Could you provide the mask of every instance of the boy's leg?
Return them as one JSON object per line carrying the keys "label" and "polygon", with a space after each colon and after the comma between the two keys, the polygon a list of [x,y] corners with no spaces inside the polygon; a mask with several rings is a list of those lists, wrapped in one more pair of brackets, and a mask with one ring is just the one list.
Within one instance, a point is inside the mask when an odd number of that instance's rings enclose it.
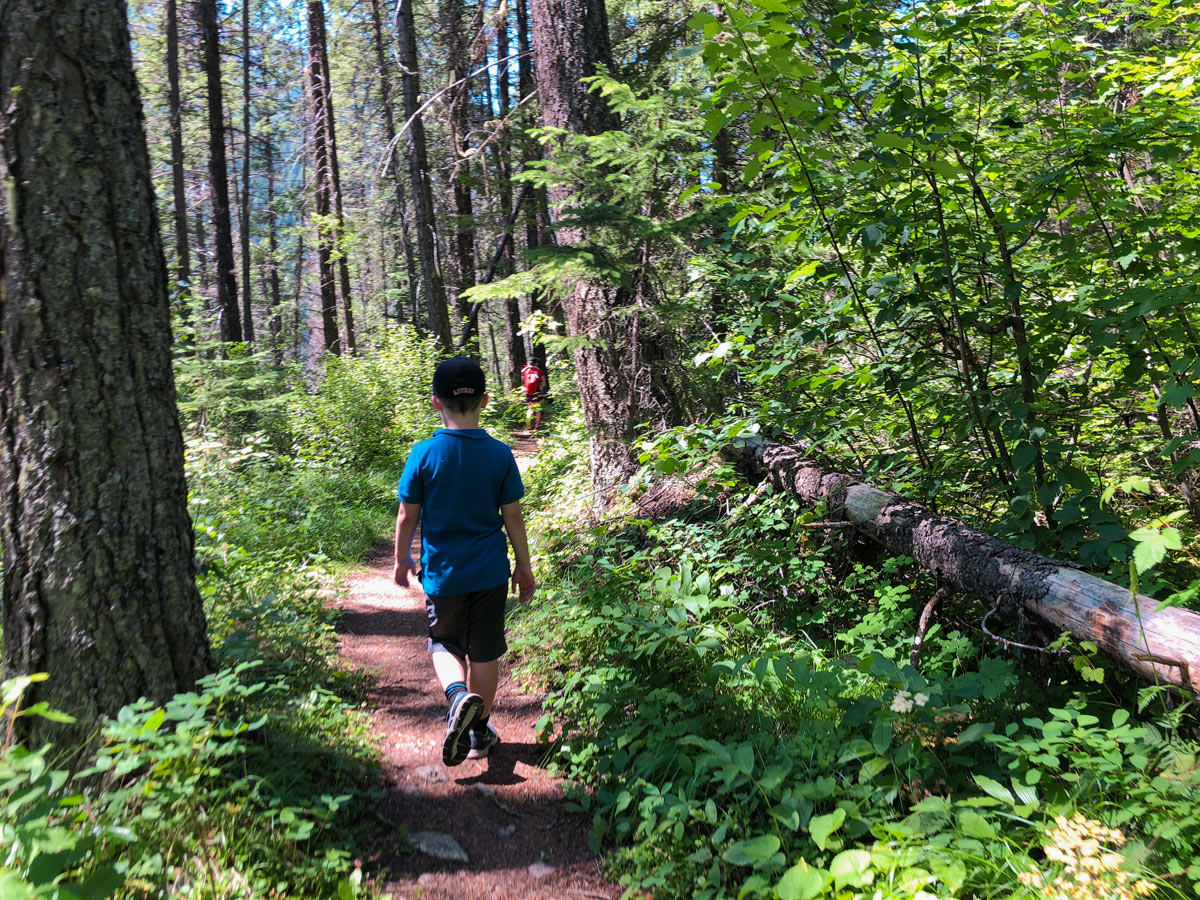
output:
{"label": "boy's leg", "polygon": [[429,649],[436,673],[445,691],[449,706],[443,748],[443,763],[448,766],[456,766],[466,759],[470,750],[469,731],[482,715],[483,701],[479,695],[468,690],[466,683],[465,650],[469,633],[468,622],[467,596],[437,597],[427,595],[427,612],[429,623]]}
{"label": "boy's leg", "polygon": [[504,633],[504,617],[508,588],[507,581],[497,587],[472,594],[470,605],[470,637],[468,645],[470,690],[483,698],[483,711],[472,728],[470,739],[471,747],[467,758],[477,759],[486,757],[500,739],[488,720],[493,707],[498,684],[500,658],[507,649]]}
{"label": "boy's leg", "polygon": [[444,689],[457,682],[467,682],[467,670],[463,660],[447,650],[435,650],[431,655],[434,668],[441,684]]}
{"label": "boy's leg", "polygon": [[483,701],[483,712],[481,718],[485,719],[489,716],[493,706],[498,685],[499,659],[488,662],[470,662],[468,685],[470,691],[482,697]]}

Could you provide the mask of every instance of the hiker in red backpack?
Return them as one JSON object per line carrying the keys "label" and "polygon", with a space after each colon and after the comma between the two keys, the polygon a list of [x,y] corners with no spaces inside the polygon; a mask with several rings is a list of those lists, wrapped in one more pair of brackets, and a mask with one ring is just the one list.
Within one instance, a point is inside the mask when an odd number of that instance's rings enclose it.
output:
{"label": "hiker in red backpack", "polygon": [[528,428],[531,418],[533,422],[532,433],[536,434],[542,415],[542,402],[545,398],[547,383],[546,372],[541,366],[541,360],[533,356],[521,371],[522,383],[527,403],[526,424]]}

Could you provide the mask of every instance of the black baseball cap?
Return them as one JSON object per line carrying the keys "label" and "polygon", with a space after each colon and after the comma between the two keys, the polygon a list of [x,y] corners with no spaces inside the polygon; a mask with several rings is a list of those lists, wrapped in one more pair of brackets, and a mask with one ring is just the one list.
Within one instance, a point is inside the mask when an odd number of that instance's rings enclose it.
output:
{"label": "black baseball cap", "polygon": [[441,362],[436,368],[433,379],[433,391],[435,396],[444,399],[466,396],[471,397],[482,396],[486,389],[484,372],[476,362],[466,357],[454,357]]}

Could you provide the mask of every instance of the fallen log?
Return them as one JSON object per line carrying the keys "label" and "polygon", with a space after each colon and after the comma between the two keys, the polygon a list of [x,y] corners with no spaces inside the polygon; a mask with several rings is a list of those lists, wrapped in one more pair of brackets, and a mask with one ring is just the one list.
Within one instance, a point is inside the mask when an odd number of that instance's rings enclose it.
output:
{"label": "fallen log", "polygon": [[1146,679],[1176,686],[1200,695],[1200,613],[1180,608],[1160,608],[1157,601],[1039,554],[1018,547],[899,497],[818,465],[797,448],[764,443],[749,450],[772,485],[811,505],[824,500],[833,516],[846,521],[887,548],[890,552],[908,556],[937,579],[940,585],[980,598],[990,606],[1008,598],[1079,640],[1087,640]]}

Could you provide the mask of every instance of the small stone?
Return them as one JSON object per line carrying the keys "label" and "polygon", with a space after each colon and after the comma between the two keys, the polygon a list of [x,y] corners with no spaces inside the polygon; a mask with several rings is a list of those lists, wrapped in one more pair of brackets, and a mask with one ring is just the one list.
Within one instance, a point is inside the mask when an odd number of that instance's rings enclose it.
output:
{"label": "small stone", "polygon": [[412,835],[410,839],[412,843],[418,850],[427,855],[438,859],[468,863],[470,858],[454,838],[448,835],[434,832],[420,832]]}
{"label": "small stone", "polygon": [[532,864],[528,867],[527,871],[530,877],[538,881],[544,880],[555,872],[555,868],[541,861]]}
{"label": "small stone", "polygon": [[426,872],[419,876],[417,880],[418,886],[428,889],[435,887],[437,885],[438,877],[438,873]]}
{"label": "small stone", "polygon": [[505,839],[512,837],[515,832],[516,828],[515,824],[510,824],[498,829],[497,832],[498,837]]}
{"label": "small stone", "polygon": [[448,776],[443,767],[428,764],[417,767],[414,771],[414,776],[420,780],[429,783],[443,783],[449,780]]}

